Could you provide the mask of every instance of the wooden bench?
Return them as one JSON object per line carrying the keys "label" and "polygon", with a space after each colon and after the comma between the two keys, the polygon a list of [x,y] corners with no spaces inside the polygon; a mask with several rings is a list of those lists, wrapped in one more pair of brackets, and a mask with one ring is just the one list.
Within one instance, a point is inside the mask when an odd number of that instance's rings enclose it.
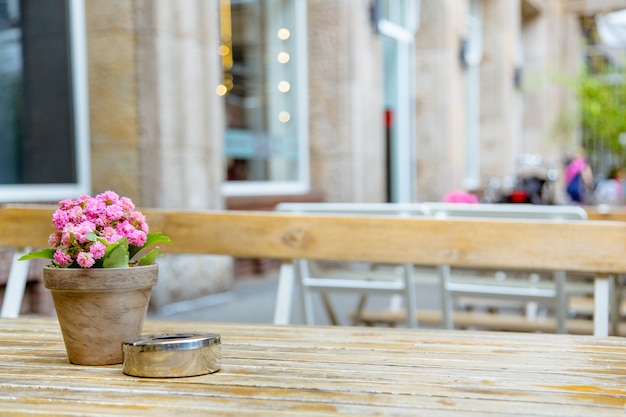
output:
{"label": "wooden bench", "polygon": [[[556,318],[551,317],[538,317],[531,319],[518,315],[493,314],[484,312],[462,311],[454,311],[452,317],[456,329],[466,329],[500,331],[554,333],[557,328]],[[375,326],[381,324],[395,326],[396,323],[402,323],[406,321],[406,310],[387,310],[367,310],[360,313],[360,320],[368,326]],[[589,335],[594,333],[592,321],[585,319],[566,319],[566,333],[573,334]],[[437,310],[427,310],[421,309],[416,312],[416,319],[421,325],[441,327],[443,321],[442,311]],[[626,323],[619,323],[615,335],[626,336]]]}
{"label": "wooden bench", "polygon": [[[498,268],[518,270],[573,271],[593,274],[595,278],[594,305],[594,335],[609,334],[609,291],[612,275],[626,273],[626,224],[621,222],[595,221],[582,222],[526,221],[471,219],[394,218],[383,216],[356,216],[314,215],[256,212],[189,211],[143,209],[153,230],[160,230],[176,243],[162,247],[166,252],[227,255],[235,257],[283,259],[306,259],[377,262],[431,266],[442,265],[476,268]],[[6,205],[0,209],[0,245],[16,247],[46,246],[48,234],[52,232],[51,216],[55,207]],[[616,321],[611,329],[616,333]]]}
{"label": "wooden bench", "polygon": [[584,208],[587,213],[588,219],[592,220],[596,220],[619,221],[626,222],[626,207],[615,207],[603,205],[598,206],[588,206]]}

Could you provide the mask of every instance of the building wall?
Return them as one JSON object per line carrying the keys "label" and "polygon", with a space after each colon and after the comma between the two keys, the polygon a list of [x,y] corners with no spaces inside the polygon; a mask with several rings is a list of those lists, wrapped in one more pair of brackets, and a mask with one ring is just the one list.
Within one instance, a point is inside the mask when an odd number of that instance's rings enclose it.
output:
{"label": "building wall", "polygon": [[483,59],[480,66],[481,90],[481,107],[480,142],[481,170],[484,177],[501,176],[514,173],[516,158],[520,153],[522,148],[518,119],[520,117],[518,95],[514,82],[516,64],[520,46],[520,22],[521,0],[512,0],[504,2],[496,0],[483,0]]}
{"label": "building wall", "polygon": [[454,0],[421,0],[421,22],[416,37],[416,144],[415,148],[417,164],[415,182],[417,186],[417,197],[419,201],[440,200],[444,193],[462,184],[465,149],[464,133],[466,122],[464,112],[465,95],[463,87],[463,74],[459,59],[459,50],[464,28],[465,3]]}
{"label": "building wall", "polygon": [[559,152],[577,144],[572,142],[571,137],[576,138],[576,128],[578,124],[577,107],[574,92],[567,85],[579,75],[584,63],[584,46],[577,13],[565,10],[560,2],[545,2],[541,14],[529,19],[523,23],[523,33],[525,48],[524,68],[526,81],[524,87],[525,121],[523,130],[526,144],[532,149],[543,147],[549,150],[549,154],[554,158]]}
{"label": "building wall", "polygon": [[88,53],[89,103],[91,144],[92,190],[96,193],[112,189],[121,194],[130,197],[139,205],[143,204],[140,177],[142,161],[140,154],[139,129],[137,70],[134,13],[134,3],[126,0],[103,1],[99,0],[90,0],[85,3]]}
{"label": "building wall", "polygon": [[385,201],[385,151],[381,88],[382,62],[380,52],[380,39],[375,35],[369,20],[369,0],[317,0],[308,2],[308,16],[310,140],[311,175],[313,190],[321,190],[328,201]]}
{"label": "building wall", "polygon": [[[88,36],[90,111],[93,189],[95,193],[110,189],[132,198],[138,206],[178,209],[219,209],[224,206],[220,188],[223,177],[222,136],[224,127],[222,105],[213,89],[221,81],[218,54],[219,1],[215,0],[155,1],[149,0],[87,0],[85,4]],[[232,260],[226,257],[189,255],[167,255],[159,260],[159,284],[153,289],[152,308],[158,308],[166,304],[206,295],[229,288],[233,278]]]}

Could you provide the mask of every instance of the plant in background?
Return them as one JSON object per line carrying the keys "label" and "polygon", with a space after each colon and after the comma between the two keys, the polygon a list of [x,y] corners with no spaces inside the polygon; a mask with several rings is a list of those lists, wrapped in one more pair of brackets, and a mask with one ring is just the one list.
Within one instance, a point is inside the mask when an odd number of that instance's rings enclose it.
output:
{"label": "plant in background", "polygon": [[582,122],[585,136],[592,143],[599,142],[608,150],[619,153],[624,153],[624,144],[620,141],[622,133],[626,132],[626,119],[624,115],[626,111],[626,84],[622,80],[622,76],[595,74],[586,74],[582,79],[578,91],[581,102]]}
{"label": "plant in background", "polygon": [[62,268],[120,268],[153,264],[158,256],[160,248],[157,246],[141,257],[134,259],[143,249],[160,242],[171,244],[171,240],[159,232],[150,233],[145,217],[135,206],[130,198],[120,196],[112,191],[107,191],[93,197],[84,195],[75,200],[67,199],[59,202],[59,207],[52,216],[52,222],[57,230],[50,235],[48,243],[53,247],[39,250],[23,256],[20,260],[39,258],[51,259],[54,266]]}

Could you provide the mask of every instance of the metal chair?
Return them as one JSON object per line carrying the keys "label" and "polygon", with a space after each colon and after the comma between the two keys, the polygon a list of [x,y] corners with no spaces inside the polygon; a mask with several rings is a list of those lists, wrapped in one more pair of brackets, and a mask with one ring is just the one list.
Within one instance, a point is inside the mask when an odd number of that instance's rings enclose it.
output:
{"label": "metal chair", "polygon": [[[439,265],[438,269],[442,301],[442,311],[444,327],[450,329],[454,328],[453,321],[453,301],[455,297],[464,296],[495,298],[527,301],[527,313],[535,311],[537,302],[545,303],[554,305],[556,317],[558,333],[567,333],[566,322],[568,310],[568,298],[567,275],[565,271],[558,271],[553,273],[553,283],[541,283],[535,278],[539,275],[535,273],[529,274],[529,281],[524,283],[516,282],[511,285],[503,280],[493,279],[489,281],[480,278],[454,275],[448,265]],[[430,214],[437,218],[470,218],[513,219],[517,220],[524,219],[559,221],[582,221],[587,219],[587,212],[580,206],[567,206],[520,204],[465,204],[432,202],[424,204]],[[574,287],[570,285],[570,292],[580,293],[594,290],[590,286],[580,286]],[[532,319],[533,313],[526,315]]]}
{"label": "metal chair", "polygon": [[[299,286],[305,321],[308,324],[314,324],[313,292],[319,293],[331,323],[338,323],[327,294],[329,292],[348,292],[361,294],[353,324],[358,324],[358,316],[365,306],[368,294],[383,294],[401,298],[408,311],[416,311],[417,307],[413,265],[409,264],[399,265],[383,270],[376,265],[369,264],[367,268],[356,269],[353,264],[343,264],[330,268],[326,267],[319,262],[305,259],[299,259],[282,264],[274,323],[279,324],[288,324],[290,319],[293,291],[290,282],[296,282]],[[426,216],[427,212],[421,204],[365,203],[280,203],[274,210],[282,212],[361,216]],[[415,314],[407,314],[407,325],[412,328],[419,326]]]}

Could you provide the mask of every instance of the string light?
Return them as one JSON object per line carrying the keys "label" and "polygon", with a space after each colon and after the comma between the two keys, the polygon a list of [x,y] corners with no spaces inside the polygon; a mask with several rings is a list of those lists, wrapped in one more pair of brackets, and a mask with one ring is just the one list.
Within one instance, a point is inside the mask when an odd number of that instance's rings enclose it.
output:
{"label": "string light", "polygon": [[278,90],[283,93],[285,93],[289,91],[290,89],[290,83],[287,81],[280,81],[278,84]]}
{"label": "string light", "polygon": [[289,62],[290,61],[290,57],[289,53],[285,52],[280,52],[277,57],[278,62],[282,64],[285,64]]}
{"label": "string light", "polygon": [[290,121],[291,117],[290,113],[286,111],[281,111],[278,116],[279,121],[283,123],[286,123]]}

